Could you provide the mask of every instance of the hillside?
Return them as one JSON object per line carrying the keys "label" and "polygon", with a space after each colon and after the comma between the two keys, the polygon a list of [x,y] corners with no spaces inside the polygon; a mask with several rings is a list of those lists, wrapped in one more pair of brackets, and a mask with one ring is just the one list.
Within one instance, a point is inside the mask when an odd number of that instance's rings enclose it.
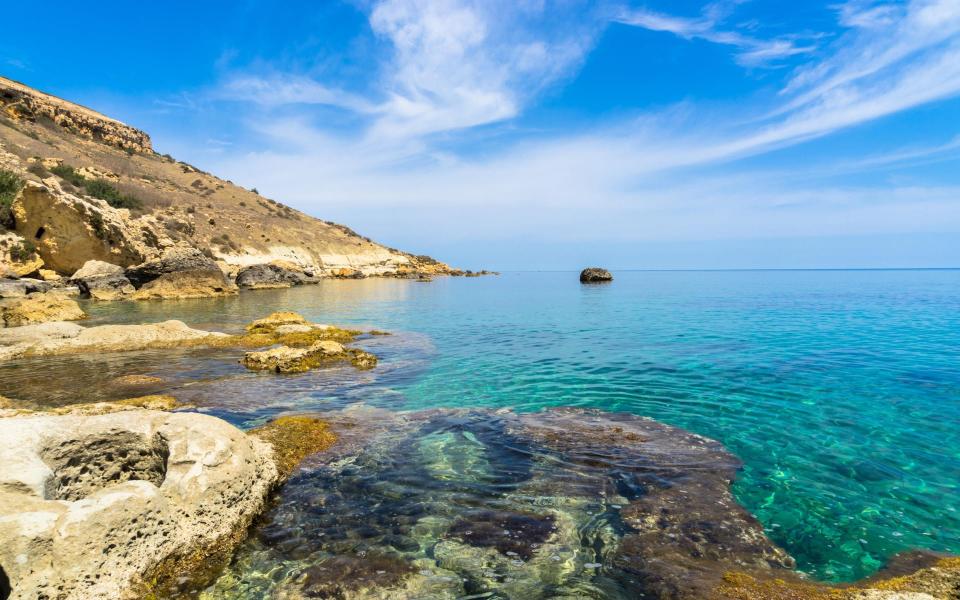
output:
{"label": "hillside", "polygon": [[126,268],[157,258],[168,248],[191,246],[215,261],[230,279],[246,266],[272,264],[306,273],[309,277],[416,276],[420,274],[461,274],[428,257],[416,256],[380,245],[344,226],[320,220],[155,151],[148,134],[89,109],[0,77],[0,262],[22,276],[43,269],[68,277],[90,260],[99,260]]}

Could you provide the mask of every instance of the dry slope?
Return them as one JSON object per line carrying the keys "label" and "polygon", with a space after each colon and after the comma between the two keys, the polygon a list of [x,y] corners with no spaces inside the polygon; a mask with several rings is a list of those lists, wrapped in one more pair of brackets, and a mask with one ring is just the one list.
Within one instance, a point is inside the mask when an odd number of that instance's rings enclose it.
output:
{"label": "dry slope", "polygon": [[21,263],[41,257],[46,268],[68,276],[91,258],[127,267],[158,256],[166,247],[185,242],[217,260],[228,273],[249,265],[277,262],[320,276],[443,274],[452,272],[448,266],[427,257],[413,255],[379,245],[344,226],[320,220],[154,151],[148,134],[89,109],[43,93],[0,76],[0,178],[6,172],[25,185],[21,192],[3,202],[3,184],[0,180],[0,263]]}

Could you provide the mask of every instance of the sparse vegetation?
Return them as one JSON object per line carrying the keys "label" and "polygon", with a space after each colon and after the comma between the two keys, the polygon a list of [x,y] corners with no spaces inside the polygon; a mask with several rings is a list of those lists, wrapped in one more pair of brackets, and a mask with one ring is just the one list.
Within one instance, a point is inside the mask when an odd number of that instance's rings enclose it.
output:
{"label": "sparse vegetation", "polygon": [[36,246],[30,240],[24,240],[19,243],[12,246],[9,251],[11,259],[16,262],[24,262],[32,258],[36,255]]}
{"label": "sparse vegetation", "polygon": [[111,206],[115,208],[140,209],[143,203],[134,196],[120,192],[113,184],[103,179],[90,180],[79,173],[71,166],[65,164],[56,166],[50,169],[51,172],[77,188],[81,188],[90,196],[104,200]]}
{"label": "sparse vegetation", "polygon": [[28,167],[27,171],[36,176],[42,179],[49,176],[50,172],[44,167],[42,163],[38,162],[34,162]]}
{"label": "sparse vegetation", "polygon": [[19,192],[23,185],[23,181],[16,173],[5,170],[0,170],[0,226],[11,230],[15,227],[15,220],[11,208],[14,199]]}

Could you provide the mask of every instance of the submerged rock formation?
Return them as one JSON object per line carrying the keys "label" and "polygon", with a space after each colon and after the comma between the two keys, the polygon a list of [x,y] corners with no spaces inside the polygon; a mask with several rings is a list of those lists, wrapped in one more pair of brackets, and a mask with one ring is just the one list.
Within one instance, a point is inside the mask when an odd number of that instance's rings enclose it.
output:
{"label": "submerged rock formation", "polygon": [[605,269],[594,267],[583,269],[580,274],[580,283],[599,283],[612,281],[613,277],[611,273]]}
{"label": "submerged rock formation", "polygon": [[706,600],[948,599],[960,577],[960,565],[953,559],[927,562],[908,571],[890,572],[858,585],[833,587],[808,581],[793,571],[793,560],[766,537],[760,524],[733,500],[729,485],[740,463],[717,442],[638,416],[562,408],[531,414],[477,410],[432,410],[403,414],[358,406],[322,415],[341,439],[326,452],[313,456],[282,491],[279,499],[221,577],[201,595],[206,600],[237,598],[336,598],[340,600],[494,598],[514,599],[567,598]]}

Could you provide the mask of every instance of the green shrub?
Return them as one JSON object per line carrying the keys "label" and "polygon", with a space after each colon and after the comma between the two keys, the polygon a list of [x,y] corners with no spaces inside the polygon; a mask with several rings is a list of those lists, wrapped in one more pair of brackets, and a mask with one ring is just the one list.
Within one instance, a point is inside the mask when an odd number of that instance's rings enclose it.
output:
{"label": "green shrub", "polygon": [[89,180],[75,171],[74,167],[67,165],[59,165],[50,169],[50,171],[69,183],[79,188],[83,188],[88,195],[104,200],[112,207],[119,208],[138,209],[142,207],[142,202],[134,196],[122,193],[111,183],[103,179]]}
{"label": "green shrub", "polygon": [[15,226],[15,220],[11,208],[13,201],[17,194],[23,186],[23,181],[17,174],[10,171],[0,170],[0,226],[12,230]]}
{"label": "green shrub", "polygon": [[101,179],[100,179],[85,182],[85,188],[87,193],[92,196],[106,201],[109,205],[115,208],[119,208],[138,209],[142,207],[142,202],[134,196],[124,194],[109,182]]}
{"label": "green shrub", "polygon": [[84,187],[86,180],[82,175],[76,172],[72,166],[63,164],[54,166],[49,170],[55,175],[77,187]]}
{"label": "green shrub", "polygon": [[9,252],[12,260],[18,262],[24,262],[32,258],[36,253],[36,247],[30,240],[25,240],[11,247]]}

